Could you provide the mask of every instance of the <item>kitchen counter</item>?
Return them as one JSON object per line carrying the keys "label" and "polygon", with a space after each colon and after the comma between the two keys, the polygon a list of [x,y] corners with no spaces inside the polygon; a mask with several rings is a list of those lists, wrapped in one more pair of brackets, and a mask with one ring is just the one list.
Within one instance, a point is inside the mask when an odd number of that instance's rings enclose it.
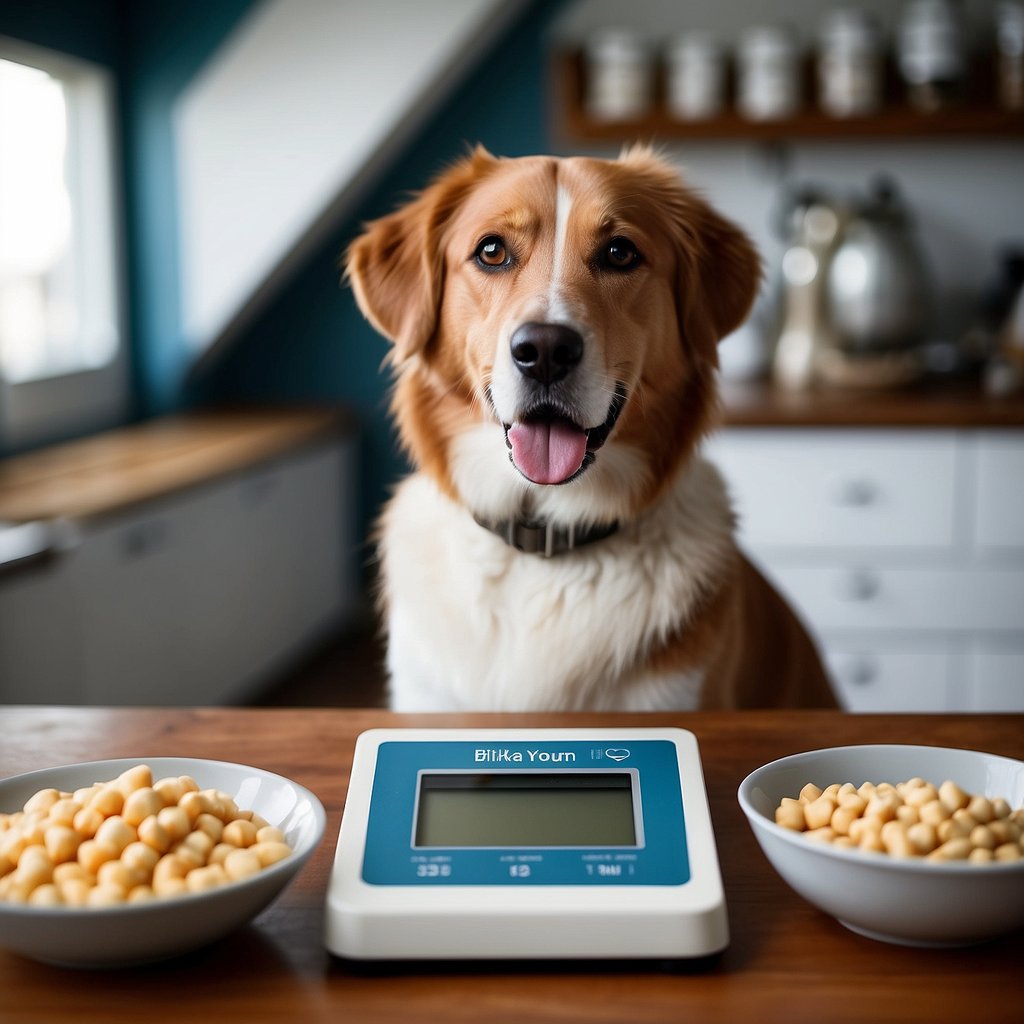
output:
{"label": "kitchen counter", "polygon": [[977,382],[955,381],[888,390],[844,390],[822,387],[790,391],[774,386],[768,381],[737,382],[725,381],[722,386],[722,425],[734,427],[805,427],[1008,428],[1024,426],[1024,395],[997,397],[986,394]]}
{"label": "kitchen counter", "polygon": [[0,522],[17,523],[56,519],[81,521],[120,512],[140,503],[172,494],[271,460],[289,452],[352,429],[352,418],[336,409],[292,410],[262,409],[257,411],[207,411],[169,416],[0,460]]}
{"label": "kitchen counter", "polygon": [[[1019,966],[1024,956],[1024,931],[976,948],[939,952],[883,944],[858,936],[801,900],[776,876],[761,853],[736,801],[736,788],[749,770],[783,755],[826,744],[904,742],[971,747],[1024,759],[1024,715],[929,715],[849,716],[836,712],[755,712],[634,715],[399,715],[381,711],[329,710],[0,708],[0,776],[81,760],[171,755],[232,759],[285,774],[315,791],[328,811],[324,842],[293,886],[252,924],[205,950],[164,964],[119,972],[73,971],[45,966],[0,951],[0,1019],[26,1024],[45,1021],[117,1022],[237,1019],[285,1021],[467,1022],[493,1024],[549,1021],[636,1022],[695,1020],[780,1022],[892,1020],[901,1022],[980,1019],[992,1024],[1020,1020]],[[359,967],[330,957],[322,947],[323,904],[357,734],[373,726],[519,727],[679,726],[693,731],[699,739],[728,905],[732,941],[723,955],[687,964],[615,963]]]}

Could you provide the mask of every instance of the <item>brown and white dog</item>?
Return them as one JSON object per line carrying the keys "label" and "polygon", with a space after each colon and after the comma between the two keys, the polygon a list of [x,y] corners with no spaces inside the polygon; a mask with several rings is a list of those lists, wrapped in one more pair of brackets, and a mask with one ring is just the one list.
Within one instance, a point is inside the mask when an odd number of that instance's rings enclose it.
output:
{"label": "brown and white dog", "polygon": [[540,157],[498,159],[479,148],[397,212],[371,223],[348,251],[347,272],[362,312],[393,344],[391,359],[397,375],[392,405],[402,439],[419,470],[401,483],[382,517],[379,539],[392,706],[400,710],[636,710],[833,705],[834,700],[813,647],[794,615],[733,544],[734,519],[723,481],[697,450],[716,413],[716,343],[745,319],[757,290],[760,262],[746,236],[683,185],[674,169],[648,149],[629,150],[618,160]]}

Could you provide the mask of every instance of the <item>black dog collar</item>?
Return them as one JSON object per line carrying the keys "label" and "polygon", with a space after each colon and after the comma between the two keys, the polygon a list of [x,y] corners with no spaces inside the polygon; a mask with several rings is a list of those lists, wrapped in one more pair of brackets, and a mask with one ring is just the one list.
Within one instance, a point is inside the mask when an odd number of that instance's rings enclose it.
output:
{"label": "black dog collar", "polygon": [[508,519],[495,522],[490,522],[475,517],[477,523],[503,540],[509,545],[519,551],[548,558],[571,551],[577,548],[603,539],[615,533],[620,525],[617,521],[582,529],[571,526],[566,527],[551,523],[535,522],[517,519]]}

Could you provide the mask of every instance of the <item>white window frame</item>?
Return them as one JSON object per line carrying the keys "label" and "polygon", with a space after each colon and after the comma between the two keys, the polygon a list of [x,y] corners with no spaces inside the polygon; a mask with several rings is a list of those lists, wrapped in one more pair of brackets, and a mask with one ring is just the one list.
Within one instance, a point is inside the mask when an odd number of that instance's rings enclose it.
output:
{"label": "white window frame", "polygon": [[72,200],[82,204],[75,214],[80,218],[82,238],[75,243],[80,258],[90,261],[89,287],[112,288],[117,342],[114,357],[104,366],[15,383],[0,376],[0,449],[14,449],[118,424],[127,417],[130,407],[122,196],[115,82],[113,74],[104,66],[0,35],[0,58],[39,68],[64,83],[76,141],[77,165]]}

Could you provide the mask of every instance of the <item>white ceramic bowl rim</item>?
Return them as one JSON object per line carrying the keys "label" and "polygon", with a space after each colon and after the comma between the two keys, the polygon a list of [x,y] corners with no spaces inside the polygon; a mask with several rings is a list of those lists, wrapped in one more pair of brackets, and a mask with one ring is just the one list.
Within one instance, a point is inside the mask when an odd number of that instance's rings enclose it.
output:
{"label": "white ceramic bowl rim", "polygon": [[[208,900],[226,892],[236,893],[266,885],[271,879],[293,873],[295,859],[305,856],[318,842],[324,831],[326,815],[321,802],[310,790],[288,778],[268,770],[240,763],[213,759],[171,756],[124,758],[58,765],[0,779],[0,787],[15,783],[31,786],[33,778],[50,781],[55,774],[65,770],[84,770],[94,765],[99,771],[115,773],[110,778],[135,765],[174,762],[213,766],[220,769],[250,771],[283,785],[291,786],[299,798],[310,803],[316,824],[311,835],[294,847],[292,855],[261,870],[257,875],[203,892],[185,893],[167,900],[123,904],[111,907],[50,907],[0,901],[0,913],[42,917],[67,914],[94,920],[137,914],[153,913],[155,909],[180,907]],[[36,786],[32,792],[50,786]]]}
{"label": "white ceramic bowl rim", "polygon": [[[887,752],[901,752],[926,751],[930,753],[955,750],[962,753],[991,759],[1024,769],[1024,763],[1003,756],[965,748],[947,748],[934,746],[899,744],[864,744],[815,749],[791,754],[768,763],[754,770],[740,784],[737,795],[740,804],[748,818],[756,818],[761,826],[785,842],[842,861],[864,862],[866,856],[874,863],[895,871],[913,873],[922,871],[943,874],[975,873],[983,872],[987,875],[1024,873],[1024,859],[1002,863],[996,862],[980,865],[956,861],[937,862],[921,858],[897,858],[886,854],[836,848],[827,843],[809,841],[804,834],[781,826],[754,805],[750,797],[760,779],[791,764],[795,764],[813,755],[837,756],[854,751],[858,753],[877,752],[881,757]],[[938,785],[944,780],[928,780]],[[904,780],[882,780],[899,782]]]}

